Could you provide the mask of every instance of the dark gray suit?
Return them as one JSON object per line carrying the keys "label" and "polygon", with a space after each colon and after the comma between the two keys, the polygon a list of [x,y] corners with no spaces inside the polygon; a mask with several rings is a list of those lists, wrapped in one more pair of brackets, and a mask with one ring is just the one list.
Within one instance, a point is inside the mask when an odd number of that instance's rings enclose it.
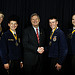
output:
{"label": "dark gray suit", "polygon": [[[38,47],[44,47],[45,41],[45,35],[43,30],[41,28],[40,31],[40,35],[39,40],[40,38],[40,42],[38,45],[38,42],[36,34],[34,29],[31,25],[31,27],[26,28],[23,33],[23,38],[22,39],[24,40],[22,40],[24,51],[24,72],[27,73],[27,71],[29,75],[38,73],[41,71],[41,67],[43,63],[42,64],[43,59],[42,61],[43,57],[42,59],[43,54],[39,54],[37,51]],[[36,73],[34,73],[34,72],[35,72]],[[29,73],[30,73],[31,74],[29,74]]]}

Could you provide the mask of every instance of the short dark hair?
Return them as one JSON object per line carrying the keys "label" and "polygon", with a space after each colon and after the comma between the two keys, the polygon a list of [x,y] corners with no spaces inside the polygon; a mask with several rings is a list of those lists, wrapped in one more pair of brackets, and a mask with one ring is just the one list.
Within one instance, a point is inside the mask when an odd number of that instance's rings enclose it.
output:
{"label": "short dark hair", "polygon": [[10,22],[11,21],[17,21],[15,22],[19,23],[19,17],[16,15],[11,15],[10,17],[9,15],[8,22],[9,24]]}
{"label": "short dark hair", "polygon": [[51,16],[49,19],[49,20],[52,19],[56,19],[57,22],[58,20],[59,19],[55,16]]}

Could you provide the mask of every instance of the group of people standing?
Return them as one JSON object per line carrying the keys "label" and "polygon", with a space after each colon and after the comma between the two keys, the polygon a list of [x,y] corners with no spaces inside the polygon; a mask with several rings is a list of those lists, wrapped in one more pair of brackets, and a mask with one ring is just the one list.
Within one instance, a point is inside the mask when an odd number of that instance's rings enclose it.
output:
{"label": "group of people standing", "polygon": [[[4,17],[3,13],[0,13],[0,71],[6,74],[6,73],[10,75],[23,75],[21,74],[28,75],[41,75],[46,74],[57,75],[61,75],[59,74],[65,75],[63,74],[70,72],[68,73],[74,72],[75,68],[75,53],[74,49],[75,49],[74,43],[75,39],[75,32],[71,30],[75,29],[75,13],[72,17],[72,19],[73,29],[69,30],[66,34],[58,27],[58,21],[57,17],[54,16],[49,18],[49,25],[51,29],[52,30],[48,33],[46,33],[42,27],[40,25],[40,18],[38,14],[37,13],[33,13],[30,18],[31,24],[32,25],[28,27],[24,29],[23,28],[23,33],[19,35],[17,29],[19,24],[19,20],[17,16],[10,16],[8,20],[8,25],[9,29],[7,31],[3,32],[2,23]],[[48,34],[50,36],[45,36]],[[70,66],[70,67],[68,66],[69,64]],[[70,50],[70,55],[69,53]],[[67,63],[70,62],[72,63]],[[70,30],[70,34],[69,32]],[[46,57],[45,55],[46,53]],[[3,71],[2,69],[3,67]],[[69,59],[71,60],[68,60]]]}

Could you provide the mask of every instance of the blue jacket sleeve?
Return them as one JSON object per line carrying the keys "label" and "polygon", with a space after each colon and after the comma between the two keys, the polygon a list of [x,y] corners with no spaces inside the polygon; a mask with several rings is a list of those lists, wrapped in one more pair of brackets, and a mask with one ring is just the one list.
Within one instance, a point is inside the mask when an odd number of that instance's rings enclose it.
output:
{"label": "blue jacket sleeve", "polygon": [[7,44],[7,40],[5,35],[3,35],[1,39],[1,49],[2,57],[1,55],[3,63],[4,64],[8,63],[8,49]]}
{"label": "blue jacket sleeve", "polygon": [[62,64],[66,57],[68,50],[68,48],[66,38],[64,32],[62,32],[61,34],[60,32],[59,39],[59,52],[58,63],[61,64]]}

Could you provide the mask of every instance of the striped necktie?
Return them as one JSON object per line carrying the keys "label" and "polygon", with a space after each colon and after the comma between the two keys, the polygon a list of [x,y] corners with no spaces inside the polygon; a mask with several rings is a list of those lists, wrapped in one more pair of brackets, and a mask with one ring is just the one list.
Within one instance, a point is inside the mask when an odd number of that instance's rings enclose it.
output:
{"label": "striped necktie", "polygon": [[39,38],[38,29],[36,27],[36,33],[38,41],[39,44]]}
{"label": "striped necktie", "polygon": [[17,40],[17,34],[14,34],[15,39]]}

